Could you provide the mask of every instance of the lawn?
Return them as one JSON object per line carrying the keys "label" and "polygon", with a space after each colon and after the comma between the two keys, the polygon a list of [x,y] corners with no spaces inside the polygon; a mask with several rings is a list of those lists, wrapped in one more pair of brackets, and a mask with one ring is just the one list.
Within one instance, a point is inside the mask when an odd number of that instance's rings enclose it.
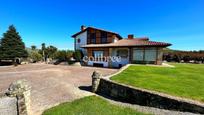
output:
{"label": "lawn", "polygon": [[44,115],[145,115],[145,114],[138,112],[129,108],[120,107],[115,105],[110,104],[108,101],[104,100],[99,97],[95,96],[90,96],[68,103],[64,103],[50,109],[46,110],[43,114]]}
{"label": "lawn", "polygon": [[129,67],[121,73],[115,76],[111,77],[111,80],[113,80],[120,83],[127,84],[133,86],[147,89],[156,91],[161,92],[172,95],[188,98],[204,102],[204,65],[188,64],[175,64],[170,63],[175,66],[175,68],[163,67],[157,67],[141,65],[133,65]]}

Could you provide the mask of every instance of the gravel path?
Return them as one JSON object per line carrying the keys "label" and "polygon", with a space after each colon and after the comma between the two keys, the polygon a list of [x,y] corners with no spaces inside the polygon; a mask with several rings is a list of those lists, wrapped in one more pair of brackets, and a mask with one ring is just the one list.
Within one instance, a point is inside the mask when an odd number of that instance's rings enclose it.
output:
{"label": "gravel path", "polygon": [[1,67],[0,70],[0,93],[3,92],[9,87],[10,83],[19,79],[26,79],[31,85],[31,108],[33,115],[40,115],[43,111],[60,103],[65,102],[69,102],[79,98],[81,98],[85,96],[93,95],[93,94],[84,90],[85,89],[89,86],[91,85],[91,76],[94,70],[100,71],[102,74],[106,75],[114,73],[118,70],[114,69],[100,68],[88,67],[66,66],[60,65],[38,64],[30,64],[26,65],[22,65],[15,67],[11,66]]}
{"label": "gravel path", "polygon": [[[93,95],[93,93],[88,92],[83,89],[87,89],[87,87],[91,85],[91,76],[94,70],[100,71],[103,75],[110,75],[117,72],[119,70],[113,69],[101,68],[87,67],[65,66],[60,65],[36,64],[29,64],[27,65],[22,65],[17,67],[9,66],[4,67],[0,67],[0,93],[5,91],[9,86],[10,83],[16,80],[21,79],[25,79],[29,81],[31,85],[31,108],[33,115],[40,115],[43,111],[60,103],[65,102],[69,102],[79,98],[83,98],[85,96]],[[113,104],[131,108],[135,109],[140,112],[149,113],[157,115],[196,115],[196,114],[184,112],[172,111],[155,108],[151,107],[141,106],[133,104],[124,103],[108,99],[103,97],[105,99],[109,101]]]}

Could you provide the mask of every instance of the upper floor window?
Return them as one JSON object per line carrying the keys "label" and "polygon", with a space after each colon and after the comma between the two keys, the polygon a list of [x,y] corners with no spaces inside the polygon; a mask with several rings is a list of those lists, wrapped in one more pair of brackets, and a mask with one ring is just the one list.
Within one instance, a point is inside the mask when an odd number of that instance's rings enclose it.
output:
{"label": "upper floor window", "polygon": [[101,43],[107,43],[107,32],[101,32]]}
{"label": "upper floor window", "polygon": [[90,40],[91,44],[95,44],[96,42],[96,33],[90,33]]}
{"label": "upper floor window", "polygon": [[80,43],[81,42],[80,37],[78,40],[77,38],[77,43]]}
{"label": "upper floor window", "polygon": [[93,51],[93,56],[96,58],[102,58],[104,54],[104,52],[102,51]]}

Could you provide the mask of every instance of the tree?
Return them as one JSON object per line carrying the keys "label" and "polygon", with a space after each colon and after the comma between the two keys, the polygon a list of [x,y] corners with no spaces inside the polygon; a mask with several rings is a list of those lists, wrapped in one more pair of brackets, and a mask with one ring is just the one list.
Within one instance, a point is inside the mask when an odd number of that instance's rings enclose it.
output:
{"label": "tree", "polygon": [[31,48],[32,50],[36,50],[36,46],[34,45],[32,45]]}
{"label": "tree", "polygon": [[54,59],[57,59],[61,61],[66,61],[67,60],[66,51],[64,50],[60,50],[62,51],[58,51],[56,52],[54,57],[56,58]]}
{"label": "tree", "polygon": [[65,51],[67,50],[62,50],[55,52],[54,57],[54,58],[59,60],[62,61],[69,61],[71,57],[72,57],[74,52],[70,50]]}
{"label": "tree", "polygon": [[42,46],[40,50],[39,49],[39,53],[43,56],[43,60],[46,61],[48,57],[49,58],[54,58],[54,55],[57,50],[57,48],[51,45],[47,47],[46,47],[45,43],[41,43],[43,44],[40,46]]}
{"label": "tree", "polygon": [[46,48],[45,43],[43,43],[41,44],[41,48],[43,59],[45,62],[46,60],[45,50]]}
{"label": "tree", "polygon": [[51,45],[49,46],[45,49],[45,50],[47,57],[52,58],[54,58],[54,55],[57,50],[57,48]]}
{"label": "tree", "polygon": [[0,42],[0,59],[6,59],[13,60],[14,62],[15,58],[20,58],[27,57],[28,55],[27,51],[25,49],[25,45],[16,29],[12,24],[7,31],[7,32],[3,34],[3,37]]}
{"label": "tree", "polygon": [[67,50],[67,58],[69,61],[72,56],[73,58],[74,53],[75,52],[71,50]]}
{"label": "tree", "polygon": [[33,61],[34,62],[40,61],[42,59],[42,55],[36,51],[31,51],[30,53],[29,51],[29,56]]}
{"label": "tree", "polygon": [[74,53],[74,57],[76,60],[76,61],[80,62],[83,56],[83,54],[81,50],[76,50]]}

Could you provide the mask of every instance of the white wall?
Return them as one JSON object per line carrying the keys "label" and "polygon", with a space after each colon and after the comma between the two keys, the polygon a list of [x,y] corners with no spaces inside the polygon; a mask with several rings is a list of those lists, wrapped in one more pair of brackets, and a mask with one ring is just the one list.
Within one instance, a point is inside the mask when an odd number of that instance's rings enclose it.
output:
{"label": "white wall", "polygon": [[[87,44],[87,31],[86,31],[82,33],[77,36],[76,36],[75,40],[76,38],[76,49],[78,49],[82,50],[82,51],[86,56],[87,52],[84,48],[82,48],[80,47]],[[80,43],[78,43],[78,39],[80,39]]]}

